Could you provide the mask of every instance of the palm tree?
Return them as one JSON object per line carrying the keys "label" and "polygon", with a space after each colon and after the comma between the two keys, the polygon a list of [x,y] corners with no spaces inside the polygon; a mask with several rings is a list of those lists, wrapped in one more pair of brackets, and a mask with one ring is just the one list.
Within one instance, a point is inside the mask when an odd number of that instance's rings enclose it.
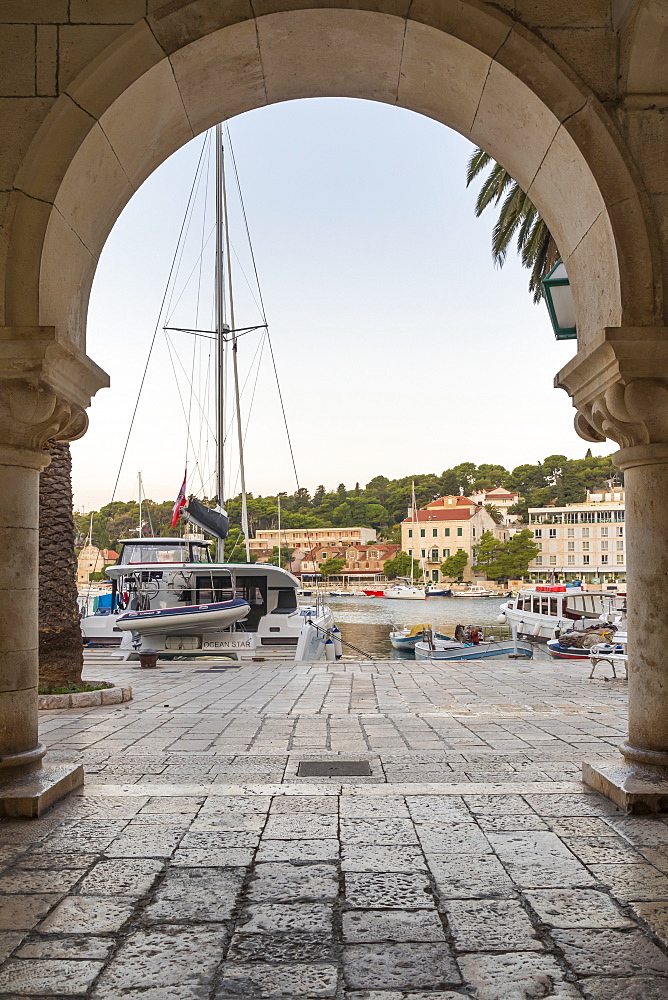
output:
{"label": "palm tree", "polygon": [[512,239],[516,235],[517,250],[524,266],[530,269],[529,291],[533,294],[533,302],[539,302],[542,296],[541,281],[561,256],[556,244],[546,224],[527,195],[507,171],[482,149],[476,148],[469,161],[466,174],[467,186],[487,167],[491,168],[478,194],[475,206],[476,218],[491,204],[497,205],[502,201],[492,237],[492,254],[494,262],[500,267],[504,264]]}
{"label": "palm tree", "polygon": [[39,679],[41,685],[57,686],[80,683],[83,664],[83,649],[77,598],[70,450],[68,443],[51,441],[44,447],[51,458],[51,464],[41,473],[39,496]]}

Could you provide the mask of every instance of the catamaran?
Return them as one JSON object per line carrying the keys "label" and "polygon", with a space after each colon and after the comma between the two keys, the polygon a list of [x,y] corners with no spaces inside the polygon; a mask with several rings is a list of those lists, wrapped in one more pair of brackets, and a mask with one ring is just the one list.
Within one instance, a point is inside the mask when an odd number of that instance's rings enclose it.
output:
{"label": "catamaran", "polygon": [[[259,327],[235,328],[231,256],[223,153],[222,126],[215,128],[216,200],[215,331],[183,330],[215,340],[216,402],[215,474],[218,504],[211,508],[194,497],[186,499],[187,471],[173,510],[172,530],[182,518],[202,533],[197,537],[142,537],[124,539],[118,562],[105,570],[113,585],[109,607],[83,618],[81,625],[85,643],[120,646],[121,655],[129,658],[149,649],[164,657],[224,656],[235,660],[270,659],[318,660],[327,654],[334,622],[330,609],[317,596],[314,604],[297,605],[298,579],[282,567],[250,561],[244,456],[244,443],[237,358],[237,336]],[[225,398],[226,345],[230,345],[241,491],[241,527],[245,539],[246,563],[226,562],[223,555],[230,522],[222,500],[225,495]],[[215,541],[216,561],[212,560],[211,543],[204,539],[205,533]]]}

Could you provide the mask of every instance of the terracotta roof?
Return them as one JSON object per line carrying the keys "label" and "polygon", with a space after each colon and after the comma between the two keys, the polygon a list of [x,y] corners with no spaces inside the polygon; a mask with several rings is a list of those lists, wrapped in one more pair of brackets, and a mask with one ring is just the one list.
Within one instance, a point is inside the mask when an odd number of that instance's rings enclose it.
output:
{"label": "terracotta roof", "polygon": [[[425,509],[430,509],[456,506],[468,506],[475,505],[477,502],[463,496],[448,495],[439,497],[427,504]],[[453,502],[455,503],[448,503],[448,501]]]}
{"label": "terracotta roof", "polygon": [[[456,521],[468,521],[473,517],[476,511],[472,508],[476,505],[472,505],[464,509],[462,507],[446,509],[418,510],[416,519],[417,523],[443,521],[449,520]],[[407,517],[400,523],[405,524],[409,524],[413,522],[413,517]]]}
{"label": "terracotta roof", "polygon": [[492,496],[499,497],[516,497],[520,495],[514,492],[510,492],[505,489],[506,488],[498,487],[490,491],[486,491],[486,496],[488,497]]}

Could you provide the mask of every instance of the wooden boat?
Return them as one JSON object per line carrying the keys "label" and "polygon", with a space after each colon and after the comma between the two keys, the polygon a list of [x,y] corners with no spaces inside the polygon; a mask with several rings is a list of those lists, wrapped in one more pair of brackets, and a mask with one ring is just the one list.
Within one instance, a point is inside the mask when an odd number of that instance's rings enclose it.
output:
{"label": "wooden boat", "polygon": [[473,660],[496,657],[505,657],[517,655],[523,658],[533,658],[533,646],[527,640],[514,640],[483,641],[476,644],[459,643],[453,640],[445,641],[435,638],[431,642],[419,641],[414,645],[416,659],[427,660]]}

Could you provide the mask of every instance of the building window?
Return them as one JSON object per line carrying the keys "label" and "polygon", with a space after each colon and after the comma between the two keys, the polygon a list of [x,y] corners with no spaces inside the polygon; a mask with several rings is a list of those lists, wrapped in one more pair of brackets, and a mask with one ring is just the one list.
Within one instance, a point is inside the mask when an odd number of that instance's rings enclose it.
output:
{"label": "building window", "polygon": [[412,548],[409,548],[408,550],[408,554],[412,556],[413,555],[413,551]]}
{"label": "building window", "polygon": [[426,554],[426,550],[424,549],[422,549],[421,552],[421,557],[424,558],[425,558]]}
{"label": "building window", "polygon": [[608,537],[608,527],[603,526],[605,527],[601,527],[601,537]]}
{"label": "building window", "polygon": [[450,554],[450,549],[445,547],[442,551],[442,553],[444,558],[449,558]]}
{"label": "building window", "polygon": [[474,526],[472,529],[472,535],[474,538],[476,534],[476,530]]}
{"label": "building window", "polygon": [[549,561],[550,565],[556,565],[556,555],[550,555],[549,557]]}
{"label": "building window", "polygon": [[413,537],[413,531],[412,529],[408,529],[408,537],[411,538]]}
{"label": "building window", "polygon": [[537,538],[541,538],[542,536],[542,529],[535,529],[534,532],[534,537]]}
{"label": "building window", "polygon": [[616,529],[616,535],[621,537],[624,533],[624,529],[623,526],[618,526]]}
{"label": "building window", "polygon": [[601,541],[601,550],[603,551],[607,551],[608,549],[608,542],[606,541]]}
{"label": "building window", "polygon": [[583,527],[582,530],[582,537],[584,538],[588,538],[589,536],[589,528],[587,527]]}
{"label": "building window", "polygon": [[433,528],[432,531],[432,537],[437,537],[438,535],[438,530],[437,528]]}
{"label": "building window", "polygon": [[567,531],[567,537],[569,538],[573,538],[574,536],[574,528],[568,528]]}
{"label": "building window", "polygon": [[450,535],[450,529],[451,528],[447,527],[444,529],[444,533],[445,537],[449,537]]}
{"label": "building window", "polygon": [[321,554],[321,558],[325,559],[327,558],[327,554],[326,552],[322,552]]}
{"label": "building window", "polygon": [[460,537],[461,537],[463,533],[463,529],[460,527],[458,528],[457,529],[457,536]]}
{"label": "building window", "polygon": [[608,564],[608,556],[607,554],[603,554],[601,557],[601,563],[605,565],[606,564]]}
{"label": "building window", "polygon": [[569,552],[573,552],[575,548],[575,546],[574,541],[571,541],[567,542],[567,548]]}
{"label": "building window", "polygon": [[586,555],[583,555],[583,565],[589,565],[590,561],[590,559],[589,555],[584,554]]}
{"label": "building window", "polygon": [[420,537],[425,537],[426,533],[426,530],[424,529],[420,529]]}
{"label": "building window", "polygon": [[574,565],[575,559],[574,555],[568,555],[567,558],[567,564],[570,565]]}
{"label": "building window", "polygon": [[589,542],[587,541],[583,541],[582,546],[583,551],[588,551],[589,549]]}
{"label": "building window", "polygon": [[536,556],[534,561],[535,565],[540,566],[542,565],[542,556]]}
{"label": "building window", "polygon": [[616,544],[617,551],[618,550],[623,550],[624,546],[624,545],[623,541],[619,540],[618,540]]}
{"label": "building window", "polygon": [[549,531],[549,537],[552,538],[556,538],[557,536],[557,529],[555,528],[550,528]]}
{"label": "building window", "polygon": [[617,564],[623,564],[624,562],[624,557],[622,554],[618,554],[617,557]]}
{"label": "building window", "polygon": [[438,549],[432,549],[431,556],[431,560],[433,561],[437,561],[438,559]]}

